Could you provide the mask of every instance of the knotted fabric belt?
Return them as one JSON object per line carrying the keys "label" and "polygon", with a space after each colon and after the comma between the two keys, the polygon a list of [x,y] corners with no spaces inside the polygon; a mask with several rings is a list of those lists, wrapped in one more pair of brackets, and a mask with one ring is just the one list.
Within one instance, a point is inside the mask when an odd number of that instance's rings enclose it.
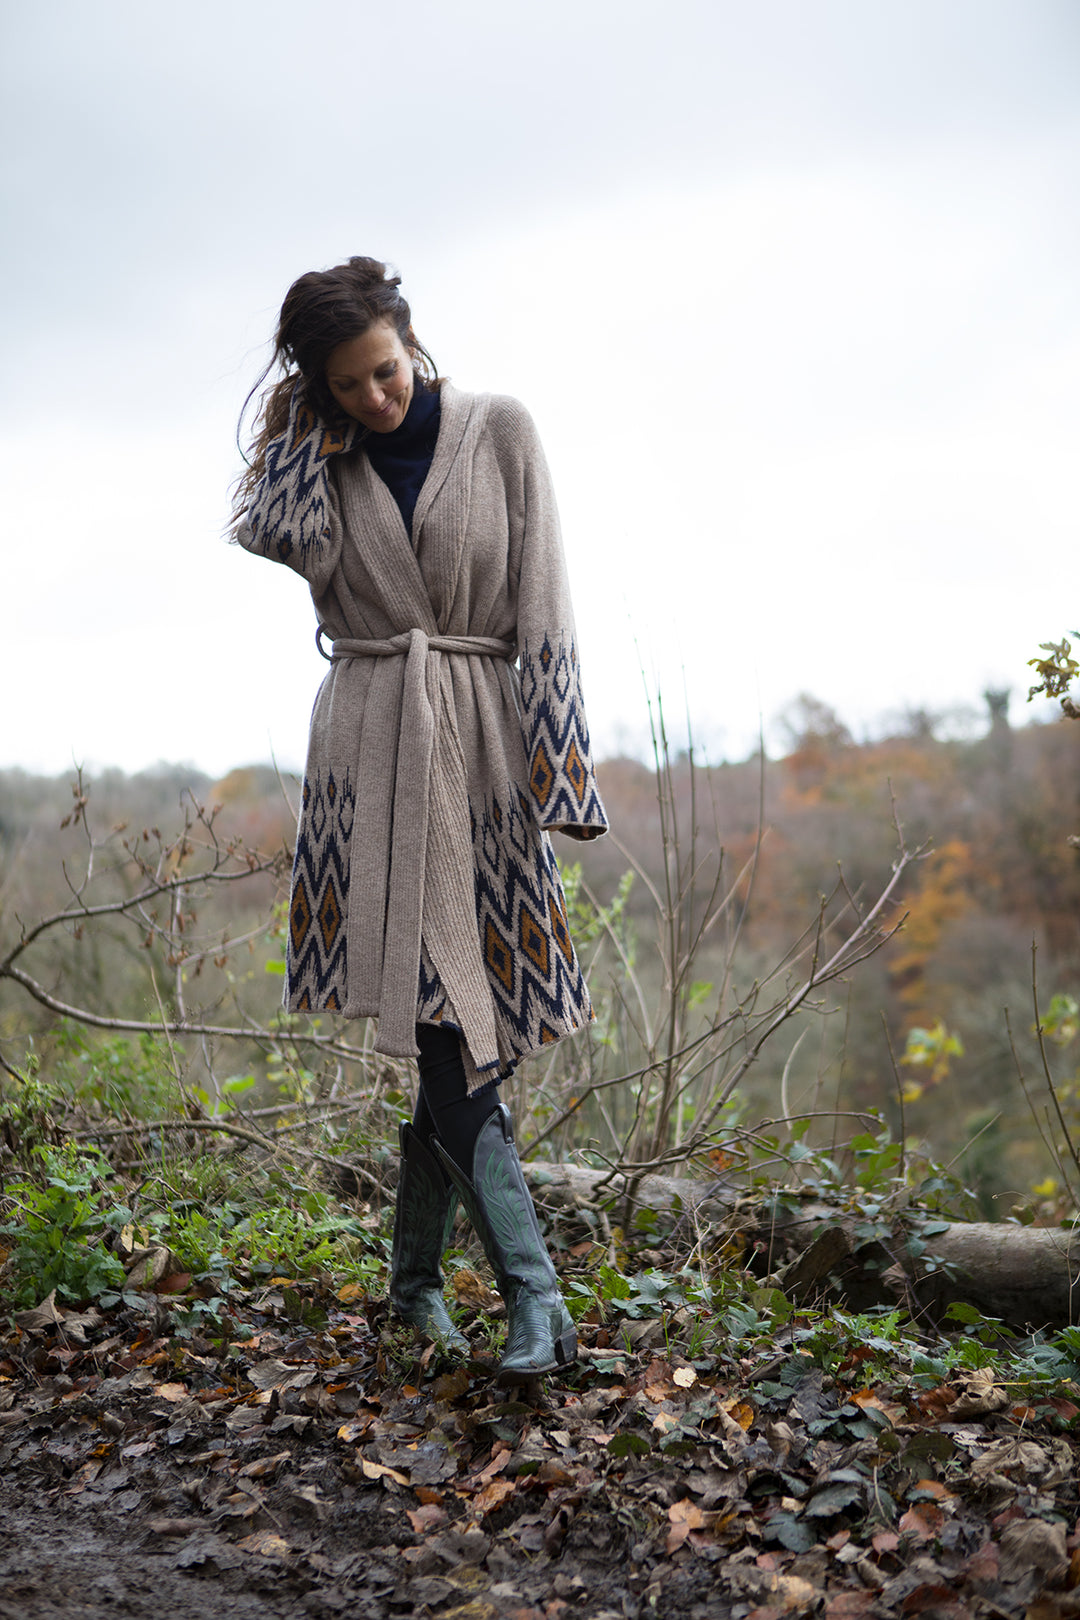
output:
{"label": "knotted fabric belt", "polygon": [[[386,639],[334,639],[329,660],[336,664],[355,659],[380,659],[366,692],[358,751],[356,805],[351,839],[347,947],[348,975],[347,1016],[362,1016],[378,1009],[377,1051],[396,1056],[414,1056],[422,939],[452,1006],[476,1070],[475,1081],[500,1061],[494,1014],[478,933],[467,774],[457,722],[448,655],[513,659],[517,649],[508,641],[489,637],[429,635],[415,628]],[[404,659],[400,673],[392,660]]]}

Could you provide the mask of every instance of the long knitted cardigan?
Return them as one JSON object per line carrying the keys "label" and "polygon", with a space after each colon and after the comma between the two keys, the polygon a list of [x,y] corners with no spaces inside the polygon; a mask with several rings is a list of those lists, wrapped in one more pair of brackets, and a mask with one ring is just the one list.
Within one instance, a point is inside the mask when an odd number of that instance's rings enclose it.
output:
{"label": "long knitted cardigan", "polygon": [[408,533],[394,498],[365,456],[361,431],[333,432],[295,399],[286,432],[268,446],[266,468],[238,537],[246,548],[292,567],[307,580],[331,661],[312,714],[290,900],[285,1005],[291,1010],[377,1017],[377,1051],[415,1056],[415,1023],[443,1023],[462,1033],[470,1088],[509,1074],[517,1062],[579,1028],[593,1017],[588,994],[568,929],[564,896],[548,831],[589,839],[606,830],[582,702],[577,648],[554,497],[535,427],[522,405],[507,397],[465,394],[442,382],[439,439]]}

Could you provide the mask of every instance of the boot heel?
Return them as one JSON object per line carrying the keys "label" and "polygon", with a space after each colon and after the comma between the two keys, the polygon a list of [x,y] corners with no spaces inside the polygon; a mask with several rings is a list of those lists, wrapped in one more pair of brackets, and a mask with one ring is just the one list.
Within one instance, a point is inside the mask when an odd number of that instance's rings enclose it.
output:
{"label": "boot heel", "polygon": [[554,1342],[554,1352],[556,1360],[561,1367],[569,1366],[577,1361],[577,1338],[576,1331],[567,1331],[560,1335]]}

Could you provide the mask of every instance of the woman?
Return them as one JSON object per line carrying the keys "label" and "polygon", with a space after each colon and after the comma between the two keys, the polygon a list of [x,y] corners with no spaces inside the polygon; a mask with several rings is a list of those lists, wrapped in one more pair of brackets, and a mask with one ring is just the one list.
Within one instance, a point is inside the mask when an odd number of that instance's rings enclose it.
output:
{"label": "woman", "polygon": [[549,830],[585,840],[605,831],[580,693],[577,649],[553,494],[531,418],[512,398],[463,394],[441,379],[414,333],[399,279],[378,261],[360,257],[295,281],[282,307],[273,357],[285,375],[264,394],[249,470],[238,488],[236,533],[241,545],[299,571],[313,592],[320,648],[331,663],[313,710],[292,882],[285,1004],[291,1010],[377,1018],[377,1051],[419,1059],[420,1086],[412,1125],[403,1124],[390,1291],[397,1314],[460,1352],[467,1349],[444,1305],[440,1265],[459,1195],[483,1243],[508,1311],[508,1339],[498,1378],[508,1384],[551,1371],[576,1357],[576,1336],[537,1222],[497,1085],[522,1060],[584,1025],[593,1015],[570,935]]}

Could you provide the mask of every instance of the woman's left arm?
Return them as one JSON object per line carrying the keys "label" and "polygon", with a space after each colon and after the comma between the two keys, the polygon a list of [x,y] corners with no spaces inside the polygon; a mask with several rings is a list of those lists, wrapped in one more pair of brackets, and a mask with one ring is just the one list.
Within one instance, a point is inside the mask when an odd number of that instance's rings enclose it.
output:
{"label": "woman's left arm", "polygon": [[506,426],[513,431],[516,467],[513,515],[521,529],[513,552],[519,557],[517,630],[522,703],[523,735],[534,814],[538,826],[584,841],[600,836],[609,825],[595,779],[589,732],[582,696],[579,651],[567,577],[557,508],[546,460],[532,419],[517,402],[506,401]]}

